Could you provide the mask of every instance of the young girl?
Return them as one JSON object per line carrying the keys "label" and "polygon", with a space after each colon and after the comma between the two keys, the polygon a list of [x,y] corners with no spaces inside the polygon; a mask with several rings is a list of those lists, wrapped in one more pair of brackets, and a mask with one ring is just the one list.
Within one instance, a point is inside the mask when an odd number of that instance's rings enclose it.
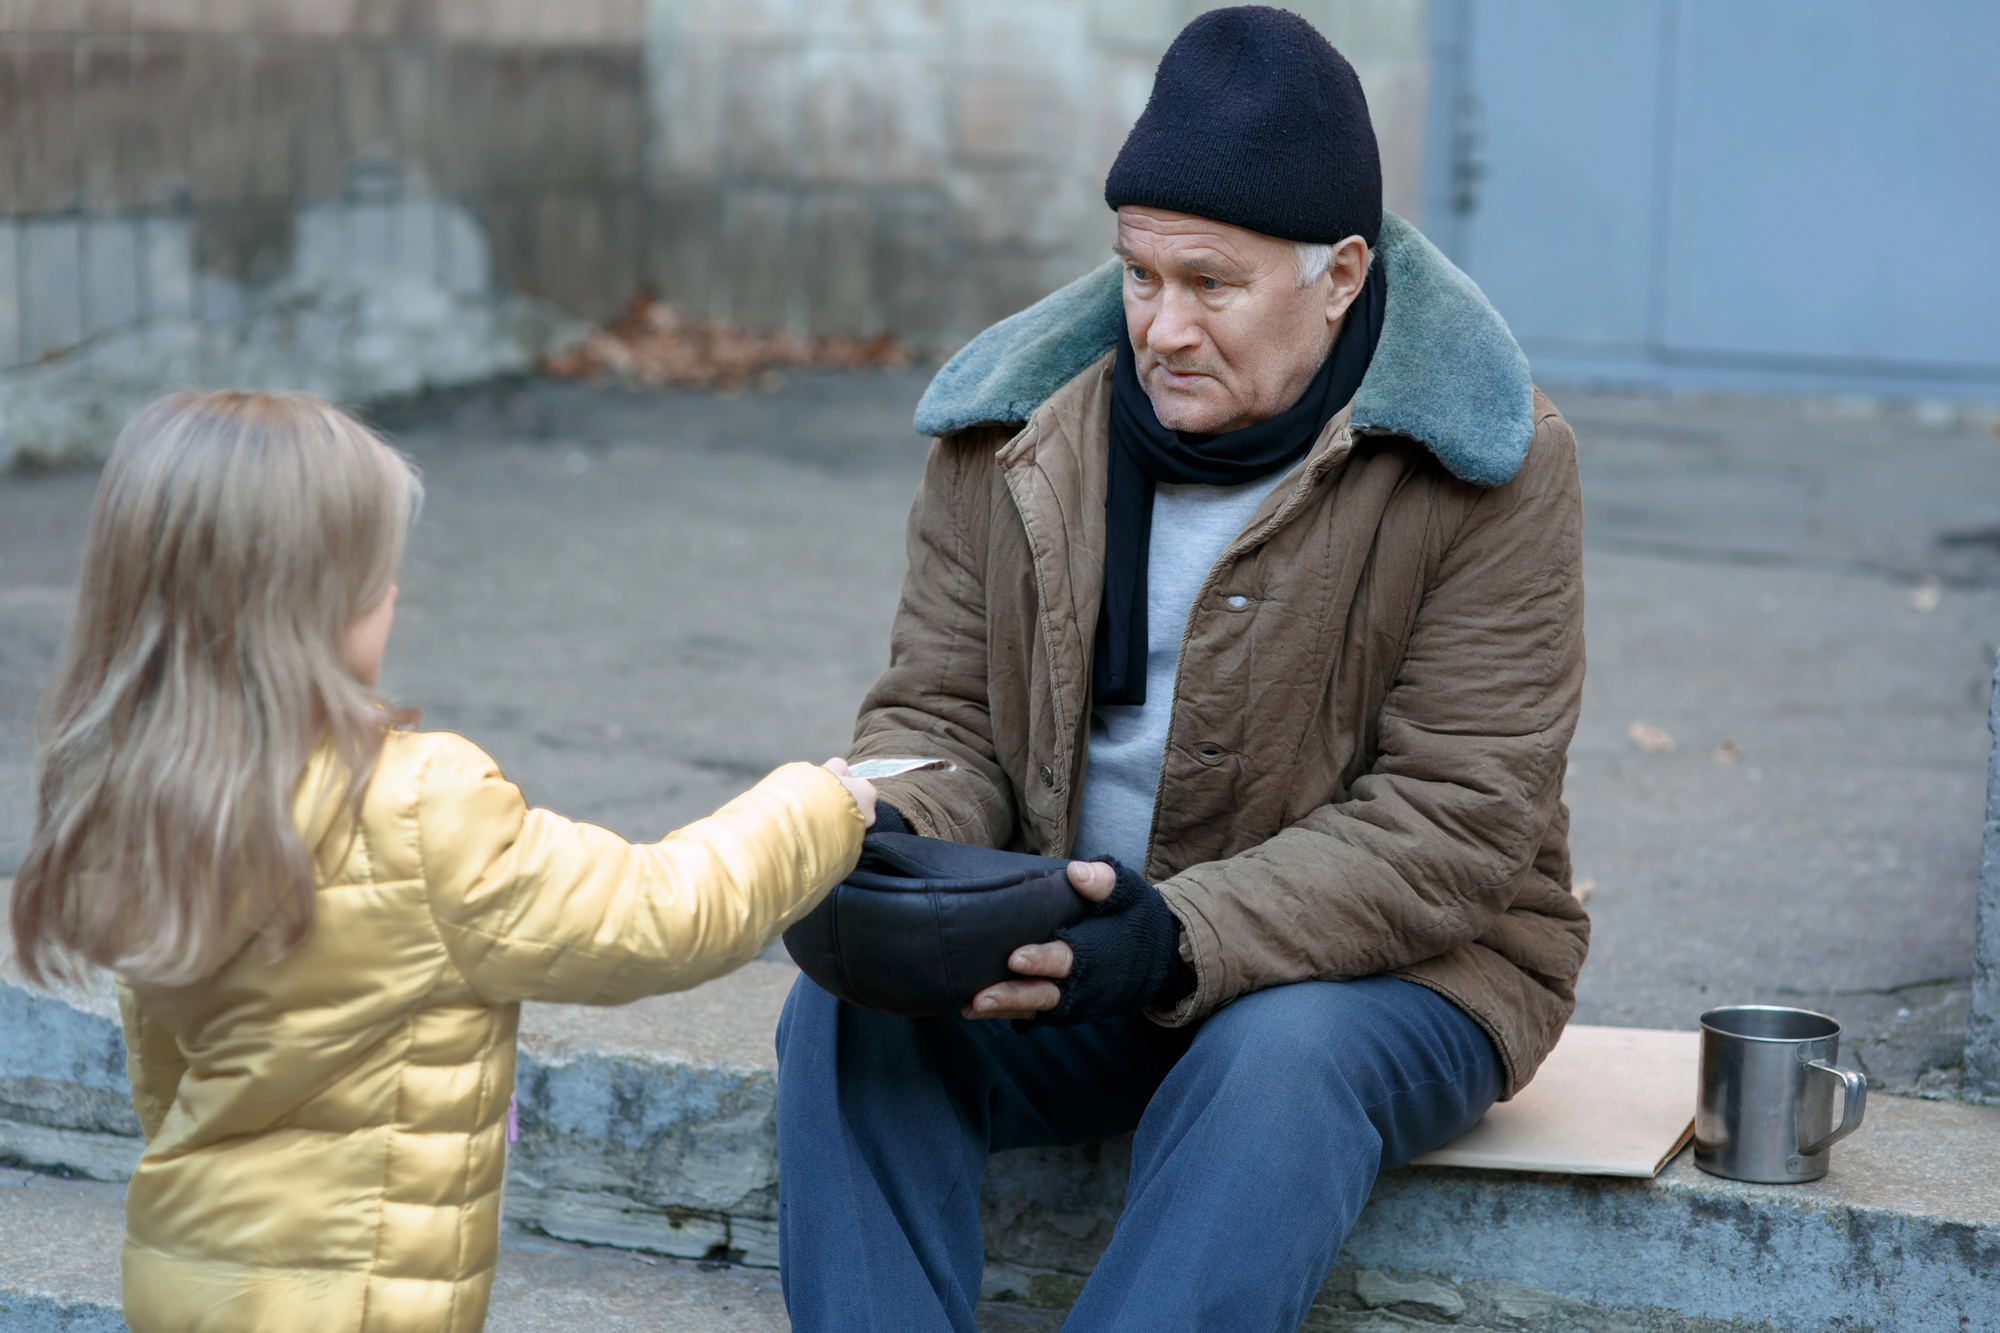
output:
{"label": "young girl", "polygon": [[133,1094],[148,1144],[128,1190],[124,1313],[132,1330],[474,1331],[482,1327],[493,1274],[520,1001],[613,1004],[697,984],[739,966],[807,910],[855,864],[875,794],[840,763],[787,765],[713,815],[646,847],[527,805],[486,754],[456,734],[406,731],[374,686],[393,614],[403,534],[421,489],[407,461],[350,418],[313,399],[217,392],[161,399],[122,432],[96,492],[72,644],[46,701],[39,823],[12,898],[15,950],[31,979],[74,975],[82,961],[117,971]]}

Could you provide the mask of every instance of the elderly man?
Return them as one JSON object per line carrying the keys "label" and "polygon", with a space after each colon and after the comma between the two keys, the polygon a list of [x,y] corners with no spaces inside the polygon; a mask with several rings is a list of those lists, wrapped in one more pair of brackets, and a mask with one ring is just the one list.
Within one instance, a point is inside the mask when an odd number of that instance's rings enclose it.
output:
{"label": "elderly man", "polygon": [[881,782],[884,821],[939,838],[1080,859],[1070,880],[1092,905],[1085,921],[1009,960],[1021,978],[981,992],[962,1014],[910,1020],[845,1006],[802,978],[780,1026],[781,1264],[795,1328],[971,1331],[981,1283],[980,1176],[992,1150],[1135,1135],[1124,1215],[1065,1327],[1084,1330],[1295,1330],[1380,1171],[1451,1139],[1529,1080],[1567,1022],[1589,927],[1570,890],[1562,780],[1583,677],[1580,503],[1572,433],[1530,383],[1524,358],[1478,290],[1406,223],[1382,212],[1377,145],[1354,71],[1303,19],[1270,8],[1208,12],[1179,36],[1107,181],[1119,260],[982,334],[937,375],[917,421],[937,438],[909,524],[909,564],[887,669],[863,705],[852,756],[944,755],[956,766]]}

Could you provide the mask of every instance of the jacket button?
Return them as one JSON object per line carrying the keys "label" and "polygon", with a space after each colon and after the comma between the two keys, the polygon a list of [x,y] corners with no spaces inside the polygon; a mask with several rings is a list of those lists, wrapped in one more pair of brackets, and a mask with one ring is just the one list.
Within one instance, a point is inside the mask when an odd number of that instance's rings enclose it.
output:
{"label": "jacket button", "polygon": [[1051,766],[1047,765],[1043,765],[1040,769],[1040,776],[1043,787],[1053,787],[1054,781],[1054,774]]}

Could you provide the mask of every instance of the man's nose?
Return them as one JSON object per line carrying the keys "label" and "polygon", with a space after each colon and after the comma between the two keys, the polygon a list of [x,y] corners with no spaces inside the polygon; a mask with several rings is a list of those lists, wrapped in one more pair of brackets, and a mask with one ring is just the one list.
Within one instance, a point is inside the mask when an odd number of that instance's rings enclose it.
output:
{"label": "man's nose", "polygon": [[1199,307],[1192,297],[1169,286],[1161,294],[1159,305],[1147,331],[1146,344],[1157,356],[1168,357],[1194,350],[1202,344],[1203,334],[1199,321]]}

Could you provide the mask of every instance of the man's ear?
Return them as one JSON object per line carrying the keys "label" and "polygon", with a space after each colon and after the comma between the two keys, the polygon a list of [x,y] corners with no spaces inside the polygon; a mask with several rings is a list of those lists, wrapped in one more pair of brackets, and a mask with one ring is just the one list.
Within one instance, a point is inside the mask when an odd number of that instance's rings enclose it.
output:
{"label": "man's ear", "polygon": [[1359,235],[1352,235],[1340,242],[1335,248],[1327,273],[1331,280],[1328,289],[1326,315],[1329,325],[1339,321],[1358,296],[1366,279],[1370,254],[1366,243]]}

